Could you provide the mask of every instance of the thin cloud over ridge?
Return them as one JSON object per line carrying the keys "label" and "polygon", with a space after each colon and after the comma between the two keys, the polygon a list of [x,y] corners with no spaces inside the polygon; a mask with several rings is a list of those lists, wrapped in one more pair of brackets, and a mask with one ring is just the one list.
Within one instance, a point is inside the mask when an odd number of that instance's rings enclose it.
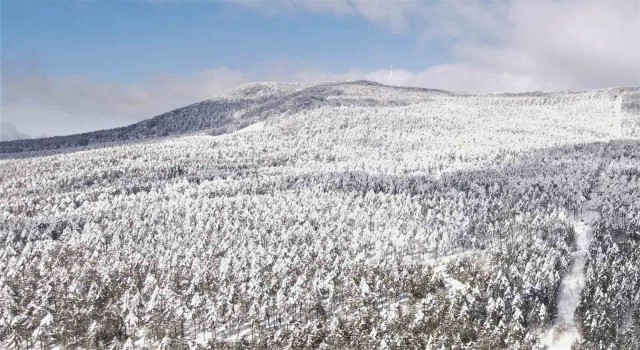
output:
{"label": "thin cloud over ridge", "polygon": [[0,122],[0,141],[8,141],[24,139],[30,139],[31,136],[18,130],[13,124],[5,122]]}

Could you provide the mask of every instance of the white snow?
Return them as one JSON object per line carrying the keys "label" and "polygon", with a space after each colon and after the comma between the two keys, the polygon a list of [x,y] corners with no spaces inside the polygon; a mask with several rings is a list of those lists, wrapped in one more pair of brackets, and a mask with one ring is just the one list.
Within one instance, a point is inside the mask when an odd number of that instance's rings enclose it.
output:
{"label": "white snow", "polygon": [[209,340],[213,339],[214,335],[212,332],[206,331],[205,332],[199,333],[196,335],[195,342],[196,343],[203,346],[206,346],[209,341]]}
{"label": "white snow", "polygon": [[445,281],[445,286],[449,291],[454,292],[459,292],[464,291],[470,289],[468,285],[452,277],[448,273],[446,264],[450,261],[465,255],[471,254],[477,251],[474,250],[469,250],[469,251],[461,253],[449,255],[441,258],[438,262],[434,269],[434,273],[439,275]]}
{"label": "white snow", "polygon": [[618,137],[623,137],[623,128],[622,124],[623,124],[622,102],[622,96],[618,96],[614,102],[615,120],[615,126],[617,130]]}
{"label": "white snow", "polygon": [[[200,332],[195,335],[195,343],[206,346],[209,341],[213,339],[221,340],[225,341],[234,342],[238,341],[245,337],[251,337],[251,322],[246,322],[242,324],[229,327],[225,325],[216,328],[215,333],[210,331]],[[277,328],[276,326],[271,328]],[[281,322],[284,324],[286,322]]]}
{"label": "white snow", "polygon": [[[136,347],[158,348],[163,334],[148,322],[158,303],[183,307],[186,301],[193,314],[186,312],[184,340],[203,347],[212,339],[231,341],[281,333],[285,341],[293,339],[285,329],[308,336],[321,314],[315,309],[320,287],[332,297],[319,300],[332,321],[371,319],[380,335],[386,332],[380,319],[433,317],[419,312],[425,304],[439,311],[470,295],[484,305],[484,298],[475,298],[474,277],[502,271],[498,278],[486,282],[487,286],[535,284],[539,275],[541,288],[557,287],[560,311],[546,337],[554,349],[568,348],[580,337],[572,321],[585,279],[582,272],[595,212],[585,211],[575,225],[577,252],[564,256],[570,262],[560,281],[542,254],[515,260],[513,268],[505,272],[502,259],[490,259],[494,249],[514,249],[500,238],[510,227],[513,239],[529,239],[538,249],[552,247],[537,239],[538,228],[557,223],[556,210],[525,203],[544,203],[549,198],[558,204],[583,200],[587,176],[601,161],[591,155],[610,134],[601,130],[610,125],[613,108],[610,99],[561,107],[555,103],[496,96],[489,101],[447,95],[430,102],[381,107],[326,105],[260,121],[263,116],[233,121],[247,127],[222,136],[194,135],[37,158],[0,161],[0,229],[22,227],[39,240],[43,234],[29,213],[42,212],[37,219],[52,223],[80,217],[88,225],[66,229],[60,239],[74,249],[86,247],[102,273],[129,273],[126,257],[159,265],[140,269],[148,274],[143,288],[122,298],[124,306],[144,304],[130,328],[139,328],[131,337]],[[42,252],[29,241],[25,247],[18,241],[1,251],[19,266],[6,274],[18,285],[24,264],[35,271],[56,258],[58,243],[42,244]],[[396,282],[411,278],[408,271],[416,271],[421,279],[433,268],[426,299],[444,294],[448,301],[428,304]],[[187,294],[167,271],[175,271],[179,277],[220,281],[220,286],[191,289]],[[467,232],[488,250],[471,250],[455,254]],[[532,182],[549,189],[549,197],[530,198]],[[37,326],[44,315],[30,313],[27,301],[20,310]],[[493,177],[508,180],[508,188],[481,186]],[[495,288],[506,306],[514,289]],[[84,298],[80,279],[70,283],[77,298]],[[514,201],[532,210],[512,216]],[[433,344],[441,344],[448,330],[439,330],[432,339]],[[605,191],[625,190],[607,177]],[[509,314],[498,306],[495,313],[508,324]],[[283,281],[275,298],[269,282]],[[459,310],[451,308],[442,317],[455,318]],[[459,179],[473,187],[468,191],[459,187]],[[519,320],[523,311],[516,307],[512,319]],[[339,326],[331,326],[329,335],[339,335]],[[549,266],[549,272],[537,275],[537,268]],[[561,185],[556,189],[546,186],[551,179]],[[58,281],[54,270],[41,273]],[[586,151],[574,145],[587,144]],[[231,302],[232,314],[225,312]],[[230,301],[237,294],[240,302]],[[125,191],[113,191],[125,185]]]}
{"label": "white snow", "polygon": [[572,254],[574,261],[571,269],[567,276],[562,281],[559,298],[558,316],[557,321],[560,323],[569,324],[573,324],[573,315],[575,310],[579,303],[580,293],[584,286],[584,277],[583,270],[589,243],[591,239],[591,227],[589,223],[585,222],[585,218],[581,217],[580,219],[572,222],[576,233],[576,240],[577,250]]}
{"label": "white snow", "polygon": [[597,196],[604,174],[604,167],[600,167],[598,180],[592,189],[590,195],[591,199],[584,203],[578,215],[569,215],[570,221],[574,228],[575,233],[576,251],[572,253],[573,263],[570,270],[561,282],[558,300],[558,313],[554,324],[542,337],[543,344],[547,346],[549,350],[570,349],[573,343],[583,338],[576,326],[574,320],[575,311],[580,302],[580,296],[585,284],[584,268],[592,235],[593,223],[599,218],[599,214],[596,210],[593,196]]}
{"label": "white snow", "polygon": [[259,131],[263,130],[265,127],[265,122],[260,121],[243,128],[232,133],[233,134],[239,134],[248,132]]}
{"label": "white snow", "polygon": [[565,328],[558,328],[554,327],[552,330],[547,333],[544,343],[549,350],[570,350],[572,345],[580,336],[575,327]]}
{"label": "white snow", "polygon": [[577,249],[572,255],[574,259],[572,266],[570,270],[562,281],[558,301],[558,313],[555,321],[555,325],[545,334],[543,342],[550,350],[559,349],[570,349],[573,343],[582,338],[574,322],[574,313],[579,304],[581,292],[585,284],[584,267],[591,237],[591,233],[592,229],[591,224],[598,218],[598,213],[591,210],[584,210],[577,218],[570,220],[573,226],[576,234],[575,240],[576,240]]}

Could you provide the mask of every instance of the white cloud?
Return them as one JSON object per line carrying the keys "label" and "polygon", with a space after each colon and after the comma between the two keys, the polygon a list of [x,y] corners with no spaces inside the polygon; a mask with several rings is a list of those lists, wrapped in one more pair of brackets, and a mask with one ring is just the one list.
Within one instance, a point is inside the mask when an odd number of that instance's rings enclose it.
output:
{"label": "white cloud", "polygon": [[[387,69],[365,72],[356,67],[346,72],[331,72],[282,60],[256,64],[249,72],[217,67],[187,75],[158,75],[134,84],[97,81],[81,77],[52,77],[33,67],[14,69],[19,75],[6,75],[11,69],[3,68],[2,86],[3,90],[2,110],[3,120],[18,125],[21,130],[32,135],[61,135],[127,125],[209,97],[246,82],[260,80],[313,82],[355,79],[367,79],[389,84],[418,86],[458,91],[518,91],[570,89],[578,90],[616,86],[640,86],[640,1],[599,2],[588,0],[577,2],[537,1],[487,2],[445,1],[441,2],[332,0],[271,1],[243,0],[232,5],[241,4],[270,15],[299,11],[331,13],[337,16],[359,16],[397,32],[417,31],[420,41],[444,40],[450,43],[452,61],[415,71],[395,69],[392,81]],[[397,68],[403,62],[394,62]]]}
{"label": "white cloud", "polygon": [[12,124],[4,122],[0,122],[0,141],[9,141],[23,139],[29,139],[30,137],[29,135],[20,131]]}
{"label": "white cloud", "polygon": [[506,91],[582,89],[640,85],[640,1],[618,0],[607,2],[589,0],[581,1],[522,1],[500,2],[460,1],[426,2],[414,1],[307,0],[279,2],[252,0],[240,2],[256,10],[275,15],[283,11],[308,11],[361,16],[368,20],[388,27],[395,31],[416,31],[422,40],[440,39],[450,43],[453,62],[426,68],[421,71],[399,71],[394,74],[394,81],[389,81],[387,71],[369,72],[366,77],[387,83],[413,85],[462,91]]}
{"label": "white cloud", "polygon": [[[515,75],[528,82],[523,89],[586,89],[616,86],[631,86],[640,84],[640,12],[639,3],[627,1],[609,2],[565,2],[540,1],[536,2],[516,2],[512,4],[508,14],[510,21],[509,27],[504,28],[510,35],[493,46],[475,42],[462,43],[455,48],[455,53],[460,61],[479,69]],[[492,89],[490,84],[483,89]],[[513,89],[519,89],[517,83]]]}
{"label": "white cloud", "polygon": [[129,84],[90,80],[80,76],[73,76],[61,78],[55,78],[39,73],[16,78],[5,79],[6,89],[3,102],[7,104],[14,104],[28,102],[33,105],[74,113],[112,113],[116,114],[127,113],[146,113],[162,111],[168,108],[175,107],[209,97],[233,87],[246,80],[242,72],[230,70],[224,67],[217,67],[185,76],[169,75],[157,75],[139,83]]}
{"label": "white cloud", "polygon": [[381,70],[368,73],[364,75],[364,79],[376,81],[390,85],[415,86],[454,91],[522,91],[531,90],[532,82],[530,77],[502,71],[498,71],[487,68],[483,68],[463,63],[456,63],[452,64],[443,64],[432,67],[420,72],[414,72],[403,70],[394,70],[392,80],[388,70]]}
{"label": "white cloud", "polygon": [[24,130],[34,135],[61,135],[122,126],[152,117],[161,113],[214,96],[248,81],[243,72],[231,70],[224,67],[217,67],[185,76],[169,75],[157,75],[139,83],[129,84],[90,80],[80,76],[57,78],[49,76],[36,69],[21,75],[3,79],[3,90],[2,111],[4,119],[18,125]]}
{"label": "white cloud", "polygon": [[40,64],[36,58],[27,64],[22,64],[19,68],[5,67],[8,73],[20,72],[17,74],[10,74],[2,80],[3,93],[2,104],[2,114],[5,121],[13,123],[32,135],[64,135],[117,127],[128,125],[189,104],[209,98],[239,85],[258,80],[292,82],[312,82],[339,81],[362,78],[365,73],[358,71],[351,71],[343,73],[332,73],[283,60],[277,60],[261,64],[258,70],[248,72],[221,67],[217,67],[182,76],[174,75],[157,75],[136,83],[120,83],[92,80],[81,76],[55,77],[46,74],[40,68]]}
{"label": "white cloud", "polygon": [[274,16],[299,11],[307,11],[323,13],[329,13],[340,16],[355,15],[360,15],[373,22],[387,26],[395,31],[406,30],[415,15],[417,10],[423,9],[419,2],[413,1],[399,1],[393,2],[389,1],[373,0],[368,1],[364,0],[283,0],[279,1],[263,0],[237,0],[228,2],[235,5],[241,5],[261,12],[270,16]]}

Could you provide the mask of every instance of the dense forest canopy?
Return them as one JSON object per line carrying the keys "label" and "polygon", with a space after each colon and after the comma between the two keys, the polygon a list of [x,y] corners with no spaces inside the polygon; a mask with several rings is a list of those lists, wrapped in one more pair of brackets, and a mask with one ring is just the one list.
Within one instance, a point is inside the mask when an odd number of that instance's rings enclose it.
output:
{"label": "dense forest canopy", "polygon": [[476,95],[390,87],[360,82],[318,85],[257,84],[124,128],[66,137],[0,143],[0,241],[0,343],[3,348],[156,348],[173,349],[238,348],[543,349],[542,336],[556,321],[560,283],[572,266],[576,233],[570,221],[590,202],[598,213],[585,265],[585,284],[574,319],[581,336],[574,349],[639,349],[640,329],[640,89],[614,89],[577,93]]}

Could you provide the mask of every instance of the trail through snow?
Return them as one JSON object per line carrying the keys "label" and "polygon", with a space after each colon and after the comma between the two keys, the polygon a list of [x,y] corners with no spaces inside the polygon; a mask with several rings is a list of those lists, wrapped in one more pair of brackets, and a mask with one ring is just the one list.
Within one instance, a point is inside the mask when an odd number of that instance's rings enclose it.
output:
{"label": "trail through snow", "polygon": [[558,299],[558,313],[553,327],[545,334],[543,342],[550,350],[561,349],[571,349],[572,344],[577,340],[582,338],[574,322],[574,313],[579,304],[581,292],[585,285],[584,267],[591,238],[592,224],[598,217],[598,213],[592,210],[583,210],[577,217],[571,220],[573,226],[576,234],[575,238],[577,247],[576,251],[572,253],[573,263],[570,270],[561,282],[560,291]]}
{"label": "trail through snow", "polygon": [[[585,284],[584,268],[592,235],[593,223],[600,217],[596,209],[595,197],[599,195],[605,174],[605,170],[609,163],[608,148],[602,153],[602,162],[598,172],[596,181],[593,185],[588,196],[589,200],[583,203],[582,208],[576,215],[572,215],[570,221],[574,228],[575,233],[576,251],[571,254],[573,261],[571,268],[562,281],[558,298],[558,313],[552,327],[543,336],[542,342],[550,350],[570,349],[575,342],[582,339],[581,335],[576,326],[574,320],[575,311],[580,302],[580,296]],[[620,112],[616,109],[616,114]]]}
{"label": "trail through snow", "polygon": [[623,120],[622,105],[623,95],[619,96],[618,95],[614,101],[614,110],[615,118],[614,123],[616,130],[617,137],[623,137],[624,134],[623,129]]}
{"label": "trail through snow", "polygon": [[584,285],[584,279],[583,270],[585,263],[589,245],[591,239],[592,223],[597,219],[598,215],[595,211],[587,210],[572,221],[576,235],[575,239],[576,241],[577,249],[573,254],[574,262],[570,271],[562,282],[560,291],[559,300],[557,321],[560,323],[569,324],[573,322],[574,311],[578,305],[580,293]]}

